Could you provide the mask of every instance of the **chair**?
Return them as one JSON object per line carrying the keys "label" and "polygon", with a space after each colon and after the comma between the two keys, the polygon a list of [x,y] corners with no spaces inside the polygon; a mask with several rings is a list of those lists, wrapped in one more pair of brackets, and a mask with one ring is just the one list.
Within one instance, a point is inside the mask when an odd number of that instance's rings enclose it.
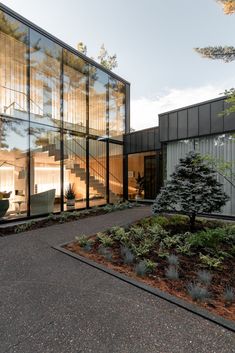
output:
{"label": "chair", "polygon": [[51,189],[40,193],[35,194],[30,196],[30,206],[31,210],[30,214],[32,215],[45,214],[52,213],[54,208],[55,194],[56,190],[55,189]]}
{"label": "chair", "polygon": [[9,207],[9,201],[8,199],[6,200],[0,200],[0,218],[4,217]]}

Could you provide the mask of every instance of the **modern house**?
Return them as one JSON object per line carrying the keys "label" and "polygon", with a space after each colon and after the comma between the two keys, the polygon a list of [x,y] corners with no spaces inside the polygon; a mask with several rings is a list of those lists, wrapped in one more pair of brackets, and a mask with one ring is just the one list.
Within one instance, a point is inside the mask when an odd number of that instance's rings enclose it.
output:
{"label": "modern house", "polygon": [[[0,3],[0,222],[8,222],[12,220],[38,216],[70,209],[65,196],[69,185],[73,187],[75,195],[75,204],[73,209],[81,209],[125,199],[134,199],[138,196],[150,201],[155,198],[163,182],[172,172],[180,157],[193,149],[222,161],[235,162],[235,114],[228,117],[219,117],[218,113],[224,109],[224,97],[159,115],[159,127],[130,133],[130,83],[111,72],[30,22]],[[231,199],[224,208],[223,215],[235,216],[235,191],[228,178],[217,175]],[[139,190],[136,180],[143,177],[143,191]]]}
{"label": "modern house", "polygon": [[9,220],[17,218],[34,216],[51,212],[58,212],[68,209],[64,195],[70,184],[73,188],[76,196],[75,208],[83,208],[117,201],[123,198],[123,135],[129,129],[127,125],[129,113],[129,83],[36,26],[0,3],[0,199],[0,219]]}

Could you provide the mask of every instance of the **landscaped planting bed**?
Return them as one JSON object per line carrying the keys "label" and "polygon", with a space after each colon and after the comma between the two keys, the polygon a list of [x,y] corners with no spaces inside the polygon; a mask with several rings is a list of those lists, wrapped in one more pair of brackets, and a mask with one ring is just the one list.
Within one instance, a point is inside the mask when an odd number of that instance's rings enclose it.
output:
{"label": "landscaped planting bed", "polygon": [[53,225],[60,223],[64,223],[68,222],[75,221],[89,217],[94,216],[106,214],[112,212],[123,210],[135,207],[140,207],[143,205],[136,203],[123,202],[119,202],[115,204],[108,204],[104,206],[95,206],[89,209],[79,210],[75,210],[63,212],[59,214],[50,214],[46,217],[42,219],[36,220],[38,219],[32,220],[27,220],[23,223],[18,225],[8,225],[4,228],[0,228],[0,236],[3,236],[16,233],[19,233],[36,229]]}
{"label": "landscaped planting bed", "polygon": [[187,217],[179,215],[151,216],[125,228],[121,227],[114,227],[104,232],[88,237],[79,234],[73,243],[65,245],[65,249],[97,262],[117,271],[176,296],[197,304],[227,319],[235,320],[235,225],[213,220],[197,219],[195,233],[190,233]]}

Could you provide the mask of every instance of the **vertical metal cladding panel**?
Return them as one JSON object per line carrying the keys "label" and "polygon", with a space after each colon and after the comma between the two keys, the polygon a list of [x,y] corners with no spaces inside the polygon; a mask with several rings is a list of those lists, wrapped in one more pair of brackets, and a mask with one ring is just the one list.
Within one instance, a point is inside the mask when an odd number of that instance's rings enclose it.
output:
{"label": "vertical metal cladding panel", "polygon": [[198,107],[193,107],[188,109],[188,137],[197,136],[198,134]]}
{"label": "vertical metal cladding panel", "polygon": [[168,114],[164,115],[163,115],[159,117],[160,136],[160,141],[164,142],[167,141],[168,141]]}
{"label": "vertical metal cladding panel", "polygon": [[126,133],[129,133],[130,131],[130,85],[128,84],[126,84],[126,92],[125,109],[125,127]]}
{"label": "vertical metal cladding panel", "polygon": [[224,101],[222,100],[218,100],[220,101],[212,102],[211,105],[211,133],[219,133],[223,131],[223,122],[224,118],[220,116],[217,115],[222,112],[224,108]]}
{"label": "vertical metal cladding panel", "polygon": [[174,112],[169,114],[169,139],[172,140],[176,140],[177,138],[177,112]]}
{"label": "vertical metal cladding panel", "polygon": [[210,115],[210,104],[206,104],[199,106],[199,135],[205,135],[210,134],[211,125],[210,120],[211,120]]}
{"label": "vertical metal cladding panel", "polygon": [[178,112],[178,139],[182,139],[187,138],[188,130],[187,114],[187,110],[186,109]]}
{"label": "vertical metal cladding panel", "polygon": [[[230,115],[224,117],[224,131],[228,131],[235,130],[235,113],[231,113]],[[230,108],[229,107],[230,105],[228,103],[224,102],[224,109]]]}
{"label": "vertical metal cladding panel", "polygon": [[160,135],[160,131],[158,126],[156,129],[155,127],[154,134],[154,138],[155,148],[156,150],[161,149]]}
{"label": "vertical metal cladding panel", "polygon": [[143,131],[141,134],[142,144],[141,148],[144,152],[145,151],[149,150],[148,143],[149,131],[147,130],[148,131]]}
{"label": "vertical metal cladding panel", "polygon": [[138,132],[136,135],[136,140],[137,152],[141,152],[142,148],[142,132]]}
{"label": "vertical metal cladding panel", "polygon": [[154,150],[155,148],[155,136],[156,132],[155,134],[156,129],[151,129],[148,133],[148,150]]}

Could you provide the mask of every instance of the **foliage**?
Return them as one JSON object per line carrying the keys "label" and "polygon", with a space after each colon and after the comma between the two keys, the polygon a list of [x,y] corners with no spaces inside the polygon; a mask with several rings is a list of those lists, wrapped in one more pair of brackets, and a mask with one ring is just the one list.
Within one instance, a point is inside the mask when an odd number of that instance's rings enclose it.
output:
{"label": "foliage", "polygon": [[176,268],[179,264],[179,261],[178,256],[177,256],[173,254],[172,254],[170,255],[169,255],[167,259],[170,266],[175,266]]}
{"label": "foliage", "polygon": [[[98,62],[105,68],[112,71],[112,70],[118,66],[117,59],[117,54],[109,55],[106,49],[105,48],[104,44],[102,44],[99,51],[97,58]],[[85,55],[87,55],[87,47],[83,42],[79,42],[77,46],[78,51]]]}
{"label": "foliage", "polygon": [[134,259],[134,256],[130,249],[124,246],[122,247],[121,248],[121,254],[123,258],[123,262],[126,264],[128,264],[133,263]]}
{"label": "foliage", "polygon": [[217,249],[223,243],[231,243],[235,240],[235,236],[233,232],[234,226],[232,226],[232,228],[228,226],[229,227],[210,229],[206,229],[208,230],[198,232],[189,236],[187,241],[192,247],[199,248],[206,248]]}
{"label": "foliage", "polygon": [[233,304],[231,303],[235,302],[235,293],[233,288],[231,287],[227,287],[224,292],[224,299],[227,304]]}
{"label": "foliage", "polygon": [[195,220],[198,213],[209,213],[219,211],[229,198],[222,190],[222,186],[216,179],[216,173],[212,168],[205,164],[200,155],[200,154],[193,152],[188,153],[185,158],[181,158],[178,167],[177,165],[175,171],[171,176],[171,180],[167,181],[166,186],[162,188],[153,205],[152,209],[154,213],[160,213],[168,211],[179,211],[188,216],[190,220],[190,226],[191,232],[195,227]]}
{"label": "foliage", "polygon": [[201,270],[203,271],[199,271],[197,275],[199,282],[203,284],[204,285],[209,286],[211,282],[212,278],[212,277],[211,273],[205,270]]}
{"label": "foliage", "polygon": [[144,192],[145,178],[145,177],[140,175],[139,171],[138,174],[137,178],[135,178],[136,182],[136,190],[137,190],[139,197],[141,194],[143,190]]}
{"label": "foliage", "polygon": [[233,0],[217,0],[217,2],[223,6],[223,10],[226,15],[230,15],[234,13],[235,11],[235,1]]}
{"label": "foliage", "polygon": [[135,243],[131,243],[131,248],[136,257],[143,257],[148,256],[151,251],[153,250],[155,243],[156,242],[151,239],[147,238],[145,240],[140,243],[136,245]]}
{"label": "foliage", "polygon": [[136,263],[135,270],[136,274],[139,276],[145,276],[147,272],[146,263],[145,261],[143,261],[139,262],[137,265]]}
{"label": "foliage", "polygon": [[168,279],[173,280],[178,280],[179,278],[179,274],[177,268],[175,266],[171,266],[171,264],[166,270],[165,274]]}
{"label": "foliage", "polygon": [[234,60],[235,58],[235,47],[231,46],[223,46],[225,47],[220,46],[216,46],[212,47],[213,46],[207,46],[209,47],[199,48],[194,48],[195,51],[200,54],[203,58],[207,58],[215,60],[216,59],[220,59],[227,63],[228,63]]}
{"label": "foliage", "polygon": [[74,186],[70,184],[69,185],[68,187],[65,191],[65,198],[68,200],[74,200],[76,198],[76,194],[74,190]]}
{"label": "foliage", "polygon": [[93,240],[88,238],[86,235],[82,234],[83,235],[77,236],[75,238],[76,242],[78,243],[80,247],[84,248],[84,250],[89,251],[90,251],[92,247],[94,242]]}
{"label": "foliage", "polygon": [[151,259],[145,259],[147,260],[143,260],[145,261],[146,271],[148,273],[153,273],[157,266],[157,263],[150,260]]}
{"label": "foliage", "polygon": [[187,287],[188,292],[190,296],[191,296],[194,301],[202,301],[208,298],[209,298],[210,294],[207,288],[203,287],[196,283],[190,283]]}
{"label": "foliage", "polygon": [[152,219],[152,223],[155,224],[155,223],[159,225],[164,228],[168,226],[170,221],[169,220],[167,217],[159,215],[155,216]]}
{"label": "foliage", "polygon": [[14,231],[16,233],[24,232],[29,230],[37,223],[34,221],[29,221],[26,223],[15,226]]}
{"label": "foliage", "polygon": [[97,239],[100,244],[104,247],[110,247],[114,244],[114,240],[109,236],[103,233],[99,232],[98,234],[97,232]]}
{"label": "foliage", "polygon": [[200,254],[199,256],[201,263],[205,265],[205,266],[210,268],[217,269],[221,267],[222,263],[221,258],[215,257],[211,257],[210,255],[206,255]]}

